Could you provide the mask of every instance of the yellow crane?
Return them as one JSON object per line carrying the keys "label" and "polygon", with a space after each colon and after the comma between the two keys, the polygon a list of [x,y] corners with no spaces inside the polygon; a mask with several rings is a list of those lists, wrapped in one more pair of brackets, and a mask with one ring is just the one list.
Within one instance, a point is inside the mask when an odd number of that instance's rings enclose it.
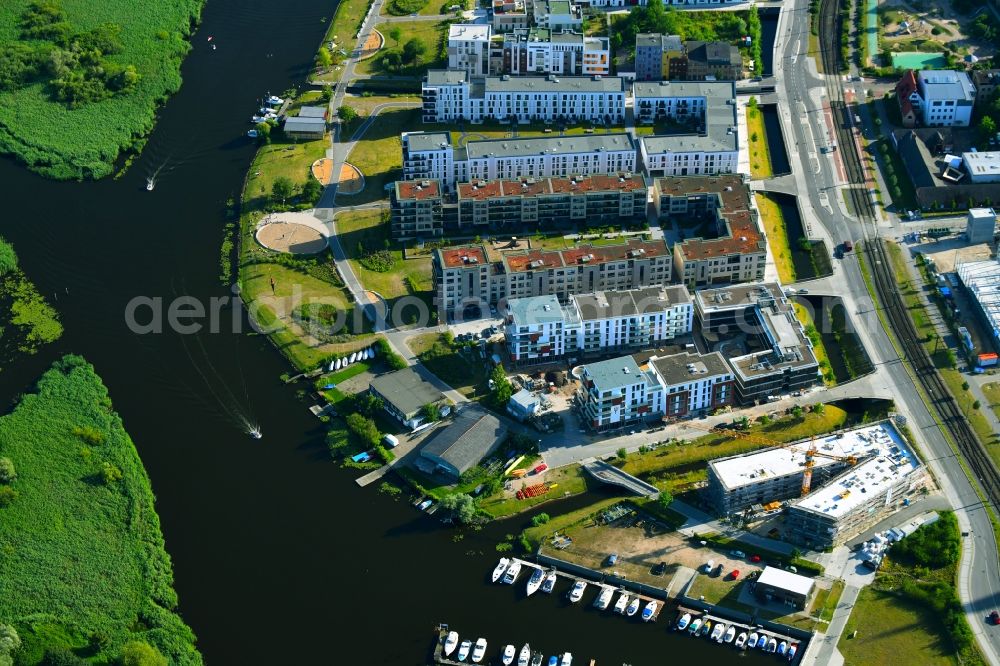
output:
{"label": "yellow crane", "polygon": [[[709,432],[720,433],[728,436],[769,446],[784,448],[790,448],[802,445],[797,442],[781,442],[756,434],[717,426],[709,427],[696,422],[688,422],[683,425]],[[815,464],[814,458],[818,456],[848,463],[851,467],[857,464],[857,456],[843,456],[822,452],[817,449],[815,443],[815,436],[809,441],[809,446],[805,453],[804,471],[801,489],[801,496],[807,495],[811,489],[812,469]]]}

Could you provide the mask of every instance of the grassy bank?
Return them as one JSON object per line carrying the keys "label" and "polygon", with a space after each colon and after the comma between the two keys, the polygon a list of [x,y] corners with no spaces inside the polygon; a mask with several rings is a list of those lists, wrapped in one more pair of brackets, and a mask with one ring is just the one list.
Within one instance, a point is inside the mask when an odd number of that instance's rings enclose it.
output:
{"label": "grassy bank", "polygon": [[756,179],[764,179],[774,176],[768,148],[767,136],[762,113],[755,103],[748,104],[746,112],[747,134],[750,142],[749,147],[751,178]]}
{"label": "grassy bank", "polygon": [[786,285],[794,283],[797,277],[792,257],[792,250],[790,246],[783,214],[777,202],[765,193],[757,192],[755,196],[761,220],[767,236],[772,258],[775,263],[781,283]]}
{"label": "grassy bank", "polygon": [[[12,154],[32,170],[51,178],[64,179],[102,178],[112,173],[115,160],[121,153],[140,148],[153,127],[158,106],[181,86],[180,66],[190,47],[187,40],[191,26],[198,20],[204,0],[179,0],[138,4],[132,0],[102,0],[99,4],[88,0],[65,0],[62,4],[71,23],[77,30],[89,30],[103,23],[120,25],[121,52],[108,58],[114,65],[133,65],[140,77],[133,90],[72,109],[53,98],[48,85],[38,81],[17,89],[0,92],[0,151]],[[9,0],[0,4],[0,48],[19,40],[19,18],[29,5],[29,0]]]}
{"label": "grassy bank", "polygon": [[35,353],[42,345],[52,342],[62,336],[63,329],[56,311],[41,295],[35,286],[18,266],[18,259],[13,247],[0,236],[0,371],[18,355]]}
{"label": "grassy bank", "polygon": [[811,313],[805,306],[798,302],[792,302],[796,317],[802,325],[813,346],[813,350],[820,367],[823,373],[824,384],[828,386],[836,384],[836,379],[834,373],[832,372],[828,353],[823,343],[822,338],[817,330]]}
{"label": "grassy bank", "polygon": [[194,635],[174,611],[177,603],[169,555],[165,551],[149,479],[119,416],[112,410],[107,391],[92,367],[79,357],[66,356],[40,379],[36,392],[25,395],[12,413],[0,418],[0,456],[12,459],[18,476],[10,486],[17,496],[0,514],[0,618],[15,625],[25,645],[17,654],[17,663],[38,664],[47,648],[66,648],[90,659],[92,663],[114,663],[128,641],[139,640],[153,645],[174,664],[200,664],[202,660],[194,645]]}

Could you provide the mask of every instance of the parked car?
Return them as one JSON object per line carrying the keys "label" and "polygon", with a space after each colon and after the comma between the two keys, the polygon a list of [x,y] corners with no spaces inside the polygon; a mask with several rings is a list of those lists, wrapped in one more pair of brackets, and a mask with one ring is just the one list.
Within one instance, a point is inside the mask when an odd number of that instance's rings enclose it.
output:
{"label": "parked car", "polygon": [[736,580],[738,579],[740,575],[740,571],[737,569],[733,569],[735,570],[731,571],[728,577],[731,580]]}
{"label": "parked car", "polygon": [[607,556],[606,565],[609,566],[613,566],[617,563],[618,559],[618,553],[612,553]]}
{"label": "parked car", "polygon": [[657,576],[662,576],[666,572],[667,566],[666,562],[661,561],[653,567],[651,573]]}
{"label": "parked car", "polygon": [[996,625],[1000,624],[1000,612],[995,610],[990,613],[989,617],[989,621],[991,625]]}
{"label": "parked car", "polygon": [[749,557],[751,563],[757,563],[761,562],[761,556],[757,554],[754,554]]}
{"label": "parked car", "polygon": [[730,550],[730,555],[736,558],[745,559],[746,557],[746,553],[742,551],[738,550],[732,550],[731,552]]}

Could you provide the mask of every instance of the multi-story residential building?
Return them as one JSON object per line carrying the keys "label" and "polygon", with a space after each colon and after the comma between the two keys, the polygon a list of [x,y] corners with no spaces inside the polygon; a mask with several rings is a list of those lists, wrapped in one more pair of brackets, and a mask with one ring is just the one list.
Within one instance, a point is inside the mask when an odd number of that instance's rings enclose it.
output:
{"label": "multi-story residential building", "polygon": [[658,120],[670,119],[680,122],[705,121],[706,111],[710,106],[735,106],[735,83],[722,81],[665,81],[637,82],[633,86],[634,105],[637,123],[652,123]]}
{"label": "multi-story residential building", "polygon": [[582,32],[583,26],[583,15],[581,6],[569,0],[535,0],[532,4],[533,18],[534,24],[538,27],[554,31],[571,31]]}
{"label": "multi-story residential building", "polygon": [[739,337],[745,346],[744,353],[727,359],[735,377],[737,398],[742,403],[765,401],[770,397],[808,388],[820,381],[819,366],[811,343],[778,283],[757,283],[727,286],[723,288],[698,290],[695,295],[695,309],[703,333],[720,338]]}
{"label": "multi-story residential building", "polygon": [[447,47],[449,69],[465,71],[470,77],[477,76],[484,76],[489,74],[489,47],[491,36],[491,26],[475,24],[451,24],[449,28]]}
{"label": "multi-story residential building", "polygon": [[[726,80],[733,81],[743,78],[743,60],[738,48],[731,43],[716,41],[712,42],[694,41],[684,42],[685,52],[684,58],[678,58],[676,67],[684,67],[683,74],[679,78],[696,81],[711,80]],[[672,71],[669,75],[671,79],[675,78]]]}
{"label": "multi-story residential building", "polygon": [[642,371],[630,355],[582,366],[580,372],[580,387],[576,396],[576,407],[583,421],[594,431],[604,431],[623,428],[638,424],[652,417],[655,406],[659,400],[662,389],[648,371]]}
{"label": "multi-story residential building", "polygon": [[522,250],[502,252],[479,245],[462,246],[436,250],[432,258],[437,307],[440,318],[449,319],[464,315],[467,309],[479,310],[499,304],[502,299],[552,294],[565,304],[571,295],[605,290],[622,290],[669,284],[671,279],[670,253],[664,241],[630,240],[622,244],[596,247],[584,244],[562,251]]}
{"label": "multi-story residential building", "polygon": [[681,59],[684,55],[684,45],[679,35],[669,35],[657,33],[641,33],[636,35],[635,50],[635,65],[636,81],[658,81],[669,77],[670,65],[671,61]]}
{"label": "multi-story residential building", "polygon": [[[729,6],[748,2],[750,0],[666,0],[662,3],[666,6],[691,7],[703,7],[708,8],[722,6]],[[590,0],[583,5],[598,8],[618,8],[627,7],[635,5],[646,6],[647,0]]]}
{"label": "multi-story residential building", "polygon": [[649,359],[649,370],[663,389],[659,394],[660,402],[654,407],[654,413],[662,415],[666,419],[676,419],[729,406],[735,402],[734,376],[720,352],[714,352],[707,354],[683,353],[661,357],[654,356]]}
{"label": "multi-story residential building", "polygon": [[506,344],[512,360],[517,365],[535,365],[560,361],[568,356],[593,356],[647,348],[691,332],[694,310],[685,287],[671,286],[612,292],[599,291],[592,294],[570,295],[568,305],[558,306],[558,299],[551,295],[508,299],[506,303]]}
{"label": "multi-story residential building", "polygon": [[763,279],[766,262],[766,240],[760,230],[748,187],[741,175],[722,175],[713,177],[690,177],[660,178],[653,181],[653,202],[660,219],[715,219],[715,238],[690,238],[675,244],[673,249],[675,279],[691,288],[712,284],[746,282]]}
{"label": "multi-story residential building", "polygon": [[476,182],[485,180],[585,176],[636,172],[636,149],[628,134],[600,134],[565,136],[551,136],[521,139],[470,140],[461,148],[453,148],[448,133],[438,132],[432,133],[411,132],[402,134],[403,174],[405,180],[439,179],[445,191],[453,190],[457,182]]}
{"label": "multi-story residential building", "polygon": [[[736,173],[739,161],[739,146],[735,125],[714,124],[707,127],[705,133],[655,136],[645,136],[640,138],[640,152],[643,164],[651,177],[668,176],[689,176],[731,174]],[[731,109],[735,114],[735,106]]]}
{"label": "multi-story residential building", "polygon": [[390,197],[391,223],[391,230],[393,238],[413,238],[436,237],[443,236],[442,211],[442,199],[439,182],[435,180],[425,180],[423,181],[396,181]]}
{"label": "multi-story residential building", "polygon": [[1000,69],[977,70],[972,70],[971,79],[976,91],[975,104],[987,103],[992,100],[994,93],[1000,86]]}
{"label": "multi-story residential building", "polygon": [[424,122],[451,122],[457,120],[468,120],[476,124],[486,119],[505,120],[516,122],[545,121],[558,121],[619,124],[624,122],[626,92],[623,80],[617,77],[521,77],[501,76],[470,80],[464,72],[448,70],[430,70],[422,86]]}
{"label": "multi-story residential building", "polygon": [[896,93],[901,112],[904,127],[913,127],[918,120],[925,127],[969,126],[977,93],[976,88],[967,74],[961,71],[941,70],[922,70],[916,73],[912,70],[908,70],[897,84]]}
{"label": "multi-story residential building", "polygon": [[528,28],[530,24],[530,17],[525,3],[521,0],[492,0],[491,11],[491,27],[494,35],[510,32],[517,29]]}
{"label": "multi-story residential building", "polygon": [[498,74],[527,75],[532,74],[544,75],[548,74],[586,76],[610,74],[610,49],[608,37],[588,37],[579,32],[569,31],[557,31],[538,27],[529,29],[519,29],[504,34],[502,38],[493,40],[490,53],[491,73]]}

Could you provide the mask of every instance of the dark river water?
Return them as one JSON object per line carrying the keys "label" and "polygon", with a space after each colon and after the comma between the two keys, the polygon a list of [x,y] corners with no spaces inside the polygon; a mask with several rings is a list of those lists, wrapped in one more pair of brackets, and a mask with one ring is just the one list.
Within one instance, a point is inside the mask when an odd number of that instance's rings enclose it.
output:
{"label": "dark river water", "polygon": [[[258,97],[269,89],[275,93],[302,79],[335,4],[309,0],[209,0],[184,71],[184,89],[167,104],[147,149],[124,178],[93,183],[56,183],[37,178],[9,160],[0,160],[5,206],[0,232],[16,245],[24,269],[59,309],[67,332],[58,343],[0,373],[0,400],[5,405],[30,386],[57,356],[69,352],[84,354],[102,376],[151,476],[168,549],[172,555],[183,616],[199,636],[199,646],[210,664],[426,664],[434,626],[444,620],[467,637],[486,636],[493,651],[506,642],[527,642],[549,653],[570,649],[582,663],[651,665],[708,658],[715,663],[773,663],[766,656],[740,657],[731,650],[671,634],[664,619],[650,627],[579,607],[566,608],[559,597],[520,599],[512,588],[487,585],[485,577],[495,562],[494,544],[504,533],[520,531],[522,524],[499,524],[454,543],[453,532],[410,507],[352,483],[355,475],[329,462],[319,423],[278,377],[288,366],[261,337],[223,333],[136,335],[125,326],[125,306],[136,296],[171,298],[189,294],[204,302],[229,293],[217,280],[224,200],[237,195],[254,148],[242,137]],[[260,442],[247,438],[232,417],[233,404],[245,405],[266,434]],[[155,192],[144,191],[145,177],[163,165]],[[213,35],[217,50],[207,48],[206,36]]]}

